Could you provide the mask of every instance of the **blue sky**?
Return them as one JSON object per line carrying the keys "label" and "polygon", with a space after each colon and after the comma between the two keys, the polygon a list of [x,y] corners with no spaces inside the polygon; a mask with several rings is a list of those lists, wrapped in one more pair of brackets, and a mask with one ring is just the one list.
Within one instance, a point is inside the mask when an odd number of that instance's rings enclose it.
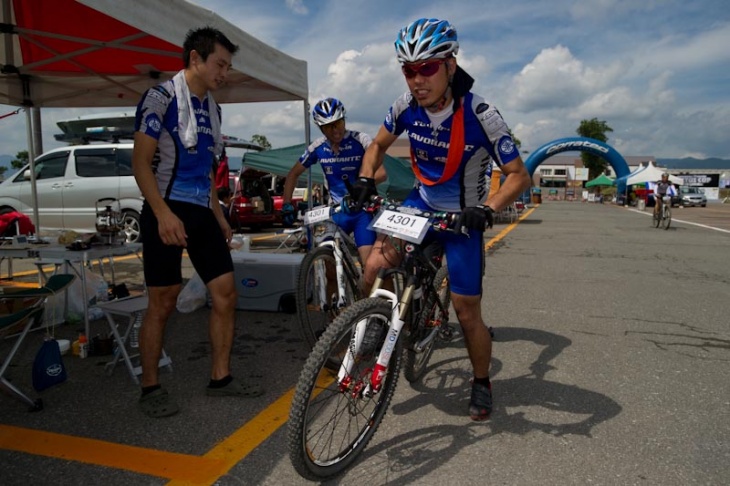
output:
{"label": "blue sky", "polygon": [[[375,135],[391,102],[407,89],[394,55],[393,44],[398,29],[421,16],[448,19],[458,30],[460,43],[459,64],[477,80],[473,90],[497,106],[527,152],[558,138],[574,136],[581,119],[599,118],[614,129],[607,142],[625,156],[686,157],[730,157],[730,8],[725,0],[549,0],[454,0],[450,1],[336,0],[193,0],[197,4],[214,11],[248,33],[294,57],[308,62],[310,104],[330,95],[342,100],[348,112],[348,127]],[[246,139],[257,133],[265,135],[275,148],[304,142],[302,102],[224,105],[224,133]],[[0,120],[0,154],[12,154],[25,149],[25,117],[21,115]],[[53,140],[57,121],[90,113],[116,110],[44,109],[43,114],[44,150],[61,145]],[[15,109],[0,104],[0,116]],[[320,135],[313,125],[312,137]]]}

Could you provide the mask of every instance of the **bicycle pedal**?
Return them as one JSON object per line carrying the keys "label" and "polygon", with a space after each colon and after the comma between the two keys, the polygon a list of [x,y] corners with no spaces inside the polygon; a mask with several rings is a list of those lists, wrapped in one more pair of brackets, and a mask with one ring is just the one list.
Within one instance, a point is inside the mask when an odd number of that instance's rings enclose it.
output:
{"label": "bicycle pedal", "polygon": [[454,329],[450,326],[448,324],[441,327],[438,334],[440,339],[443,341],[450,341],[453,339],[454,335]]}

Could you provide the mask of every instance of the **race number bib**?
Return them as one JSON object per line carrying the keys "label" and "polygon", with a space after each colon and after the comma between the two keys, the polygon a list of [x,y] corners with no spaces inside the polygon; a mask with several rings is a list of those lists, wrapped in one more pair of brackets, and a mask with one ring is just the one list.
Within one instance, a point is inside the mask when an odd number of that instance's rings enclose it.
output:
{"label": "race number bib", "polygon": [[429,219],[425,217],[388,210],[384,210],[377,216],[372,225],[372,227],[375,231],[406,240],[418,244],[420,244],[429,228]]}
{"label": "race number bib", "polygon": [[309,225],[330,219],[330,206],[320,206],[306,212],[304,216],[304,224]]}

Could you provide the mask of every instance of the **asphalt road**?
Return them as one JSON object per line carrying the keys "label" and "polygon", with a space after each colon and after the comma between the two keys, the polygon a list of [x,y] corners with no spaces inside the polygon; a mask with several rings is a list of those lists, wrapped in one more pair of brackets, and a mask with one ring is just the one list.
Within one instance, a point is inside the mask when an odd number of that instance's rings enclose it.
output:
{"label": "asphalt road", "polygon": [[[569,484],[640,485],[726,484],[730,473],[730,330],[727,303],[730,296],[730,205],[711,204],[706,208],[674,208],[675,223],[666,231],[653,228],[647,212],[600,204],[549,202],[530,210],[516,226],[498,225],[485,238],[489,244],[483,309],[488,323],[496,328],[492,373],[496,409],[488,423],[472,423],[466,414],[470,369],[461,338],[438,348],[422,381],[414,386],[401,377],[388,415],[362,457],[348,472],[326,484],[474,484],[564,485]],[[287,456],[286,427],[290,394],[307,353],[293,314],[238,311],[233,367],[238,377],[262,381],[268,392],[255,400],[209,398],[203,393],[209,366],[206,308],[190,314],[177,314],[169,326],[166,347],[173,360],[173,373],[162,372],[163,384],[181,401],[182,413],[165,420],[148,419],[137,410],[138,389],[120,366],[109,376],[104,370],[105,357],[65,357],[69,380],[41,393],[46,409],[30,414],[20,402],[0,395],[0,466],[3,484],[151,484],[289,485],[308,484],[295,473]],[[30,364],[43,336],[33,332],[8,374],[25,391],[30,391]],[[117,262],[118,279],[132,281],[136,261]],[[67,324],[56,329],[57,337],[73,336],[78,330]],[[4,356],[10,343],[2,342],[0,356]],[[105,323],[93,323],[103,332]]]}

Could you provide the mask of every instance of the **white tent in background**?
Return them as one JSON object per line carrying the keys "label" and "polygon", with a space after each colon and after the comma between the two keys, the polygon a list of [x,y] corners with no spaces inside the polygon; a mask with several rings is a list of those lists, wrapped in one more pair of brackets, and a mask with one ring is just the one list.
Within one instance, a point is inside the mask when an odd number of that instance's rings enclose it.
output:
{"label": "white tent in background", "polygon": [[[626,182],[627,186],[628,186],[650,182],[656,182],[660,180],[662,175],[666,171],[657,167],[650,161],[647,166],[632,173],[628,178]],[[679,177],[670,174],[669,179],[673,184],[682,185],[683,183],[683,179]]]}

